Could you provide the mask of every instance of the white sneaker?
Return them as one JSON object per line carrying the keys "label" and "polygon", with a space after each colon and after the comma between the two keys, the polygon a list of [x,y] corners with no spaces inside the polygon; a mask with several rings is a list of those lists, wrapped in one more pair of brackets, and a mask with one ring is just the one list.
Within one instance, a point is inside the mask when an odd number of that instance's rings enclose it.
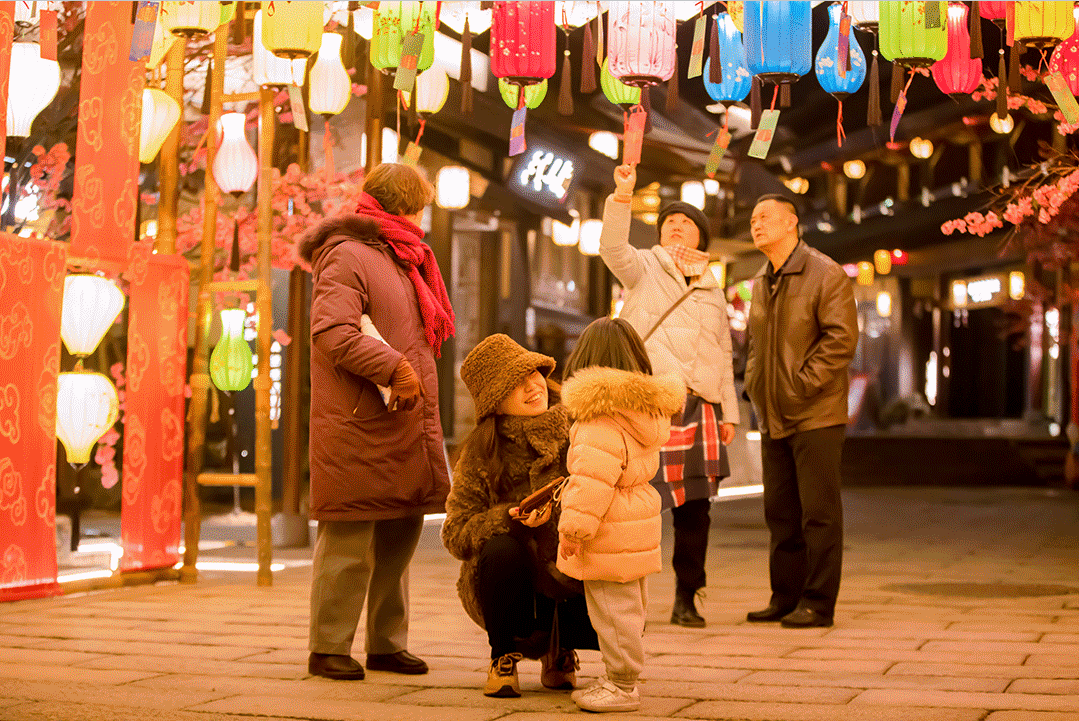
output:
{"label": "white sneaker", "polygon": [[571,696],[578,707],[583,710],[595,712],[614,712],[637,711],[640,706],[640,695],[636,686],[630,691],[623,690],[605,678],[598,679],[598,683],[581,690],[580,695],[575,694]]}
{"label": "white sneaker", "polygon": [[605,679],[601,677],[600,678],[596,678],[583,687],[572,692],[570,698],[575,702],[580,698],[589,693],[602,684]]}

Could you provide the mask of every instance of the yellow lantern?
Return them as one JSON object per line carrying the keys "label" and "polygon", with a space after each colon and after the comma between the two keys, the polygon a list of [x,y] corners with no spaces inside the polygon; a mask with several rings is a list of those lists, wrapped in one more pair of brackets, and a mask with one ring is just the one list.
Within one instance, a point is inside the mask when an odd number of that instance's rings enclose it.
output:
{"label": "yellow lantern", "polygon": [[275,87],[280,87],[303,84],[307,59],[301,58],[291,60],[278,57],[269,51],[262,41],[262,23],[263,11],[259,10],[255,13],[252,41],[252,74],[255,82],[260,86]]}
{"label": "yellow lantern", "polygon": [[210,357],[209,369],[211,377],[216,387],[224,391],[242,391],[251,382],[252,370],[254,366],[252,352],[249,344],[244,337],[244,321],[247,313],[241,308],[223,309],[220,314],[222,325],[221,336]]}
{"label": "yellow lantern", "polygon": [[170,32],[174,35],[190,38],[200,37],[214,31],[221,23],[221,10],[220,3],[215,1],[199,1],[185,0],[183,1],[165,1],[161,3],[159,22],[165,31]]}
{"label": "yellow lantern", "polygon": [[89,461],[91,450],[101,437],[117,421],[119,405],[117,392],[111,381],[104,374],[82,371],[58,373],[56,435],[65,448],[68,462],[78,470]]}
{"label": "yellow lantern", "polygon": [[325,33],[322,37],[317,59],[310,71],[309,82],[309,105],[311,112],[327,117],[341,113],[347,105],[351,92],[351,81],[343,63],[341,55],[342,36],[336,33]]}
{"label": "yellow lantern", "polygon": [[142,117],[140,130],[139,163],[149,163],[154,160],[166,138],[179,121],[181,110],[178,102],[162,90],[155,88],[147,88],[143,90]]}
{"label": "yellow lantern", "polygon": [[876,251],[874,255],[874,266],[877,274],[884,275],[890,273],[892,266],[892,254],[890,251],[881,249]]}
{"label": "yellow lantern", "polygon": [[874,269],[873,265],[867,261],[862,261],[858,263],[857,277],[857,283],[860,285],[867,286],[872,284],[874,280]]}
{"label": "yellow lantern", "polygon": [[123,308],[125,297],[115,283],[101,276],[86,274],[72,274],[65,278],[60,335],[69,353],[81,357],[89,356],[96,348]]}
{"label": "yellow lantern", "polygon": [[42,59],[40,55],[40,44],[27,42],[15,42],[11,47],[7,107],[6,111],[7,135],[11,137],[28,137],[34,120],[43,109],[48,106],[57,93],[60,83],[60,66],[55,60]]}
{"label": "yellow lantern", "polygon": [[269,51],[278,57],[290,59],[305,58],[320,50],[323,31],[323,2],[286,1],[276,0],[267,10],[262,22],[262,42]]}
{"label": "yellow lantern", "polygon": [[1017,1],[1014,8],[1015,20],[1015,41],[1043,49],[1053,47],[1071,37],[1075,29],[1075,20],[1073,14],[1073,4],[1066,2],[1047,2]]}

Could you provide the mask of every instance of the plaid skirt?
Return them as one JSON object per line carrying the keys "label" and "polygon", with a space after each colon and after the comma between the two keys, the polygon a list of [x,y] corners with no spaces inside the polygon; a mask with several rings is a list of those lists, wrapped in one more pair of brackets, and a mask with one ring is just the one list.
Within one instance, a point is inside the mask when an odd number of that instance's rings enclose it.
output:
{"label": "plaid skirt", "polygon": [[672,418],[670,441],[661,449],[659,470],[651,482],[660,494],[664,510],[683,505],[686,501],[711,498],[716,495],[719,482],[730,474],[726,447],[722,444],[720,435],[721,411],[719,405],[710,403],[693,394],[687,394],[685,410]]}

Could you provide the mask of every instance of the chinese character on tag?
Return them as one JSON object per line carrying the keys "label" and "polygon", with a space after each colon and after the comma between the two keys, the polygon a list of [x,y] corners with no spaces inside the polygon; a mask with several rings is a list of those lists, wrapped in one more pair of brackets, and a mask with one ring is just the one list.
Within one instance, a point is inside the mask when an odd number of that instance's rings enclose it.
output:
{"label": "chinese character on tag", "polygon": [[52,10],[42,10],[40,13],[40,52],[42,60],[49,60],[56,61],[57,57],[57,12]]}

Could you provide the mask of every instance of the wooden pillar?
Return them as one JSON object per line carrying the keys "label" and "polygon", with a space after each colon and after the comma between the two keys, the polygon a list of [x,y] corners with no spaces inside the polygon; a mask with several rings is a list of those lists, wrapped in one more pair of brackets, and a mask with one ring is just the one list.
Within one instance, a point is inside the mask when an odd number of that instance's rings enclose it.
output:
{"label": "wooden pillar", "polygon": [[[431,231],[427,239],[433,250],[452,305],[454,284],[452,275],[453,215],[452,211],[434,205],[431,210],[432,214]],[[436,359],[436,364],[439,386],[439,399],[440,417],[444,437],[452,438],[455,430],[454,413],[455,385],[455,342],[452,338],[441,346],[441,357]]]}
{"label": "wooden pillar", "polygon": [[275,114],[273,104],[274,89],[261,88],[259,100],[260,118],[258,136],[259,173],[257,191],[258,286],[256,304],[259,319],[257,333],[258,373],[254,383],[256,394],[256,427],[255,472],[257,479],[255,498],[258,556],[257,585],[262,586],[272,585],[272,542],[271,527],[272,501],[272,459],[270,391],[272,383],[270,376],[270,363],[273,319],[271,286],[272,274],[271,264],[273,151]]}
{"label": "wooden pillar", "polygon": [[366,156],[365,171],[369,172],[381,162],[382,146],[382,139],[383,75],[381,71],[368,63],[367,71],[366,118],[365,130],[366,138]]}
{"label": "wooden pillar", "polygon": [[[162,254],[174,254],[176,250],[179,167],[178,155],[180,134],[183,123],[182,117],[166,138],[159,155],[160,198],[158,208],[158,230],[153,249]],[[183,77],[186,40],[178,37],[173,43],[166,55],[166,81],[165,92],[183,107]]]}
{"label": "wooden pillar", "polygon": [[[188,414],[187,462],[185,476],[185,553],[180,575],[181,582],[194,583],[197,579],[196,567],[201,526],[201,515],[197,478],[202,469],[205,437],[205,419],[210,389],[210,378],[208,372],[208,338],[212,320],[213,302],[210,287],[213,275],[216,244],[216,225],[219,190],[211,172],[206,172],[204,181],[203,224],[198,283],[193,363],[189,382],[192,390]],[[215,157],[218,140],[218,123],[222,113],[221,105],[227,37],[227,26],[221,26],[216,30],[213,48],[206,167],[211,168]]]}
{"label": "wooden pillar", "polygon": [[969,181],[975,192],[981,188],[983,177],[982,146],[981,142],[973,141],[968,146]]}
{"label": "wooden pillar", "polygon": [[906,162],[901,162],[896,166],[897,180],[897,186],[896,197],[897,203],[904,203],[910,201],[910,164]]}
{"label": "wooden pillar", "polygon": [[283,450],[283,482],[282,513],[295,515],[299,514],[300,499],[302,482],[301,471],[304,448],[302,441],[302,415],[301,411],[304,361],[307,349],[307,331],[305,322],[306,304],[306,271],[298,267],[291,269],[289,280],[289,290],[288,331],[291,341],[287,349],[282,408],[282,423],[284,439]]}

